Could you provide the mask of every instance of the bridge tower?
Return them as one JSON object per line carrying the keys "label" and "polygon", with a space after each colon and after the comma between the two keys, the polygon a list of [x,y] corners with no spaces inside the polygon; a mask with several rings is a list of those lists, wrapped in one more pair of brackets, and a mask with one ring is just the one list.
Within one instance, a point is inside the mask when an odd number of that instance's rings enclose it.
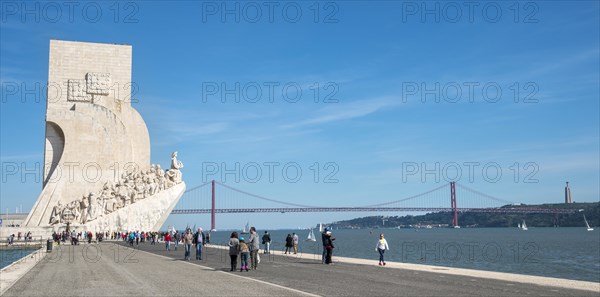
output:
{"label": "bridge tower", "polygon": [[212,198],[211,217],[211,230],[216,230],[215,215],[215,180],[212,180]]}
{"label": "bridge tower", "polygon": [[458,223],[458,215],[456,199],[456,193],[455,182],[451,182],[450,185],[451,199],[452,219],[452,226],[455,227],[459,226]]}

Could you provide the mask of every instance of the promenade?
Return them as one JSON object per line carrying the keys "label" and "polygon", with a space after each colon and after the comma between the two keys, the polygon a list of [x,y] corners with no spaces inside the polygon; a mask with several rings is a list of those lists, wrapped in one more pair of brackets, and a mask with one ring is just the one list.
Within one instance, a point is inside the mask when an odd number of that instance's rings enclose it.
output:
{"label": "promenade", "polygon": [[[175,251],[166,252],[163,244],[151,245],[147,243],[136,245],[133,249],[121,242],[107,242],[99,244],[73,246],[65,245],[58,247],[7,290],[3,296],[227,296],[386,296],[453,296],[474,295],[497,296],[599,296],[598,285],[591,283],[535,277],[530,278],[532,283],[539,279],[540,284],[524,283],[510,280],[511,275],[492,273],[487,277],[466,276],[472,272],[452,272],[454,268],[436,267],[395,263],[390,263],[385,267],[376,266],[376,261],[337,258],[335,265],[322,265],[319,256],[311,255],[296,256],[268,255],[261,254],[261,262],[257,271],[229,272],[229,256],[225,249],[206,247],[202,261],[182,261],[184,250],[182,245]],[[507,280],[500,280],[498,276],[506,275]],[[484,276],[487,272],[479,272]]]}

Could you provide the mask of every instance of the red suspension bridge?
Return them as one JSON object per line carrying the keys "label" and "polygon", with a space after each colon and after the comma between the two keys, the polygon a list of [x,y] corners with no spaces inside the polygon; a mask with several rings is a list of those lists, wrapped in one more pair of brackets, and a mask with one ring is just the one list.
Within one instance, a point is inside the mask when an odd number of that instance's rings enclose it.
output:
{"label": "red suspension bridge", "polygon": [[[216,213],[275,213],[298,212],[452,212],[452,226],[458,226],[458,212],[507,213],[551,213],[555,214],[574,213],[574,209],[527,207],[515,205],[514,202],[498,198],[492,196],[453,182],[448,185],[443,185],[422,193],[383,203],[352,207],[335,207],[304,205],[269,198],[247,192],[213,180],[196,187],[187,190],[184,195],[171,213],[176,214],[211,214],[211,229],[216,229]],[[458,208],[457,199],[459,192],[462,206]],[[241,207],[240,202],[253,205],[251,207]],[[217,184],[220,188],[217,192]],[[251,199],[251,203],[247,202]]]}

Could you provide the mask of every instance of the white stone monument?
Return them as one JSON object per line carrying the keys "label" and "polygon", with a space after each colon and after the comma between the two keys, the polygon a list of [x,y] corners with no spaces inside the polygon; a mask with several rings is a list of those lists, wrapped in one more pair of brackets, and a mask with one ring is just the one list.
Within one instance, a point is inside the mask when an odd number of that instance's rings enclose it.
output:
{"label": "white stone monument", "polygon": [[24,222],[24,226],[34,229],[57,230],[68,223],[74,228],[92,231],[157,231],[163,223],[185,190],[180,169],[184,166],[177,158],[177,152],[173,152],[170,169],[166,172],[157,165],[150,165],[150,142],[147,128],[141,116],[131,105],[131,81],[132,47],[128,45],[104,44],[51,40],[50,44],[44,176],[42,193]]}

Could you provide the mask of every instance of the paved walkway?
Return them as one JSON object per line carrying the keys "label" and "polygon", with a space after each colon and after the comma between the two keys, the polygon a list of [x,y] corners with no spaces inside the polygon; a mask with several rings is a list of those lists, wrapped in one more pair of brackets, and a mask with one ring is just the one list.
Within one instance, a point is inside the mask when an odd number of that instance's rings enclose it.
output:
{"label": "paved walkway", "polygon": [[[278,296],[285,295],[360,296],[441,296],[456,295],[515,296],[598,296],[598,290],[578,290],[579,286],[561,287],[452,274],[450,269],[439,267],[440,273],[416,269],[404,269],[392,263],[385,267],[343,263],[324,265],[312,255],[300,257],[263,254],[257,271],[229,273],[229,257],[226,249],[206,248],[202,261],[183,261],[183,245],[176,251],[165,252],[163,245],[140,244],[131,249],[122,244],[103,243],[90,246],[85,245],[63,251],[60,258],[56,250],[6,292],[5,296],[57,296],[70,295],[153,296],[242,295]],[[372,260],[363,263],[377,263]],[[103,257],[97,256],[99,250]]]}
{"label": "paved walkway", "polygon": [[73,246],[67,245],[55,246],[55,250],[33,268],[1,296],[197,296],[312,296],[302,292],[227,273],[177,260],[137,251],[110,243]]}

